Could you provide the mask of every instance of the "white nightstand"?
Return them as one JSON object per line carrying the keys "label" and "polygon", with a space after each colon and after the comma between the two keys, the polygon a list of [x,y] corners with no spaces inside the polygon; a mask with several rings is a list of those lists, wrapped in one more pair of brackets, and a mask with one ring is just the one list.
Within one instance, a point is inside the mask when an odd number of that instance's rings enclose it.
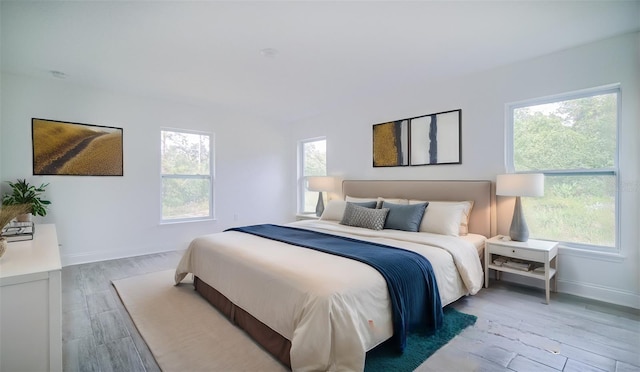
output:
{"label": "white nightstand", "polygon": [[314,214],[316,213],[311,213],[309,214],[297,214],[296,217],[296,221],[305,220],[317,220],[320,218]]}
{"label": "white nightstand", "polygon": [[[557,289],[557,264],[558,242],[545,241],[530,239],[526,242],[520,242],[512,241],[507,237],[498,236],[488,239],[485,243],[484,267],[485,273],[485,287],[488,288],[489,284],[489,269],[496,270],[496,279],[499,280],[500,272],[507,272],[518,275],[540,279],[545,281],[546,301],[548,305],[550,298],[550,279],[553,279],[553,287],[554,293]],[[528,271],[501,265],[495,264],[494,260],[500,256],[507,258],[513,258],[524,261],[533,265],[542,264],[538,266],[544,267],[544,271]]]}

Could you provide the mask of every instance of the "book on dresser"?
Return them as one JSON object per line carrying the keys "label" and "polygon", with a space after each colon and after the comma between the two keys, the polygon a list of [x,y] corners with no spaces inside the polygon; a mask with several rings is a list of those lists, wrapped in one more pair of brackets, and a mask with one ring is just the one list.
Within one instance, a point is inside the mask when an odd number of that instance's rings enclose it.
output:
{"label": "book on dresser", "polygon": [[35,226],[33,222],[21,222],[13,221],[2,228],[0,235],[5,238],[9,242],[29,240],[32,240],[35,230]]}

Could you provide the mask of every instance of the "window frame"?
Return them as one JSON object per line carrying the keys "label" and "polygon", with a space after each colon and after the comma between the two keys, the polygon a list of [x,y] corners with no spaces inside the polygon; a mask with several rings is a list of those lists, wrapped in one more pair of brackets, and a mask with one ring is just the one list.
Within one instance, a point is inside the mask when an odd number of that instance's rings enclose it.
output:
{"label": "window frame", "polygon": [[[505,158],[507,173],[542,173],[546,176],[583,176],[587,175],[594,176],[615,176],[615,194],[614,198],[615,208],[614,218],[615,228],[615,239],[613,247],[575,242],[560,241],[562,247],[573,249],[585,252],[596,252],[610,254],[620,254],[620,238],[621,234],[620,219],[621,210],[620,199],[620,176],[619,163],[620,149],[621,111],[622,95],[620,84],[611,84],[602,86],[520,101],[505,104],[506,139]],[[514,161],[515,150],[514,145],[514,111],[520,108],[571,100],[607,94],[616,93],[616,148],[613,167],[593,169],[571,169],[553,170],[539,169],[528,171],[516,171]]]}
{"label": "window frame", "polygon": [[[206,131],[169,127],[161,127],[159,132],[160,136],[160,146],[159,153],[160,157],[159,168],[159,183],[160,191],[159,195],[160,203],[160,225],[193,222],[208,221],[215,220],[215,155],[215,133]],[[187,174],[164,174],[162,170],[163,161],[162,152],[162,136],[163,132],[171,132],[200,135],[207,135],[209,138],[209,175]],[[165,219],[163,215],[163,183],[164,179],[209,179],[209,216],[169,219]]]}
{"label": "window frame", "polygon": [[305,201],[305,193],[307,191],[307,179],[309,176],[304,176],[304,145],[308,143],[321,141],[325,141],[325,171],[323,175],[317,175],[320,176],[327,176],[326,155],[326,147],[327,141],[326,136],[319,136],[321,137],[316,137],[299,140],[297,147],[297,177],[298,181],[297,192],[297,203],[296,214],[302,214],[315,213],[315,211],[304,211]]}

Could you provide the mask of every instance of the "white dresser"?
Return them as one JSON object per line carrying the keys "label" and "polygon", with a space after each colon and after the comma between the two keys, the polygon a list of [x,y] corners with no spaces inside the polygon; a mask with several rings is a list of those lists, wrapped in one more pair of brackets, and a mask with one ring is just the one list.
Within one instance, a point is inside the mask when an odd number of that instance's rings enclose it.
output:
{"label": "white dresser", "polygon": [[56,230],[53,224],[35,225],[35,234],[33,240],[9,243],[8,249],[0,259],[0,372],[27,371],[31,372],[46,371],[62,371],[61,280],[61,263]]}

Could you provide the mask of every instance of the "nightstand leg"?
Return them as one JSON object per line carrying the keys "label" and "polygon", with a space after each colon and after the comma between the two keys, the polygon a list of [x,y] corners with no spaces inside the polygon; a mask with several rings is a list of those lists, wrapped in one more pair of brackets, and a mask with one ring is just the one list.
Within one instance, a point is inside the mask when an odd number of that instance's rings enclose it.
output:
{"label": "nightstand leg", "polygon": [[558,271],[557,270],[558,264],[557,259],[558,261],[558,256],[556,255],[553,260],[553,267],[555,270],[555,274],[553,278],[553,292],[556,292],[557,294],[557,275]]}
{"label": "nightstand leg", "polygon": [[550,265],[548,260],[546,260],[545,265],[545,288],[546,300],[546,304],[549,304],[550,300]]}
{"label": "nightstand leg", "polygon": [[550,302],[550,294],[549,283],[547,280],[546,287],[546,304],[549,304]]}
{"label": "nightstand leg", "polygon": [[489,288],[489,268],[488,268],[490,257],[489,251],[485,243],[484,254],[484,267],[485,283],[484,281],[485,288]]}

